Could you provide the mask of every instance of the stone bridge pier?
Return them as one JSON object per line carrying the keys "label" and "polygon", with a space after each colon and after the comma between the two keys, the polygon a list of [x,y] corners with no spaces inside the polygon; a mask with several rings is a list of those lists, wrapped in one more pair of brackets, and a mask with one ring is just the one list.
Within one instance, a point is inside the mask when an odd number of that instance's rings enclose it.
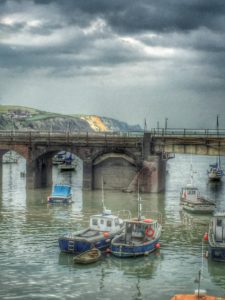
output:
{"label": "stone bridge pier", "polygon": [[51,186],[52,184],[52,164],[51,157],[42,157],[40,158],[39,158],[34,161],[28,159],[26,163],[26,176],[27,180],[26,183],[28,188],[35,188],[40,187]]}

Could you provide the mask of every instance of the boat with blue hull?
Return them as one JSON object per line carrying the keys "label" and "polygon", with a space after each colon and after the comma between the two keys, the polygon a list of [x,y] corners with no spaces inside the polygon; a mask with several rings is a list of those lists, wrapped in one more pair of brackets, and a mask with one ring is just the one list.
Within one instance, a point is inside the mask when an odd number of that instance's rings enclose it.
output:
{"label": "boat with blue hull", "polygon": [[133,257],[143,255],[147,255],[155,250],[160,247],[159,241],[161,233],[162,228],[161,224],[161,215],[157,212],[145,212],[145,215],[151,216],[155,215],[157,217],[153,219],[142,216],[141,210],[140,197],[138,201],[139,202],[138,211],[138,217],[130,220],[125,220],[125,232],[118,236],[113,239],[111,243],[111,253],[115,256],[123,258],[128,257]]}
{"label": "boat with blue hull", "polygon": [[72,196],[71,187],[70,185],[62,184],[55,184],[53,187],[52,192],[50,196],[48,196],[47,200],[49,204],[68,204],[72,203]]}
{"label": "boat with blue hull", "polygon": [[[71,253],[78,253],[86,251],[91,249],[94,247],[100,250],[104,250],[109,248],[112,239],[117,235],[121,233],[124,229],[124,221],[117,215],[113,215],[110,210],[104,209],[102,213],[91,216],[90,219],[89,227],[80,231],[72,233],[67,233],[59,238],[58,243],[59,241],[59,246],[61,251]],[[126,213],[130,214],[129,212]]]}
{"label": "boat with blue hull", "polygon": [[225,213],[224,211],[222,212],[215,212],[209,226],[208,237],[208,254],[210,258],[216,261],[225,261]]}

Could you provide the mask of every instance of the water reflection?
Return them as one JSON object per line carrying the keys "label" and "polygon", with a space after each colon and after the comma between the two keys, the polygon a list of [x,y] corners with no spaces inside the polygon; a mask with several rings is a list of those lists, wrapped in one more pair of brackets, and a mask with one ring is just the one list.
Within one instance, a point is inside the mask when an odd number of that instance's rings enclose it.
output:
{"label": "water reflection", "polygon": [[210,277],[210,278],[216,286],[221,286],[219,287],[224,288],[225,286],[225,265],[224,263],[220,263],[215,261],[213,261],[210,259],[208,259],[208,270]]}
{"label": "water reflection", "polygon": [[[144,210],[157,210],[161,212],[163,217],[163,230],[160,242],[161,246],[159,254],[153,253],[146,257],[131,259],[120,259],[107,255],[100,261],[95,264],[87,266],[73,265],[72,255],[60,253],[58,245],[58,237],[67,231],[75,231],[88,226],[90,215],[102,210],[102,196],[101,191],[82,191],[82,168],[76,172],[68,173],[59,173],[57,168],[53,168],[53,183],[63,180],[71,184],[73,192],[74,202],[67,206],[47,206],[47,196],[51,193],[51,188],[35,189],[26,190],[26,178],[20,177],[20,172],[25,170],[25,162],[11,165],[3,165],[3,184],[0,191],[0,278],[0,298],[4,300],[11,299],[68,299],[120,299],[124,293],[127,299],[141,299],[162,300],[169,299],[174,293],[191,293],[195,287],[194,280],[198,271],[202,266],[202,240],[204,232],[207,231],[210,216],[192,215],[180,210],[180,189],[189,180],[190,156],[178,156],[168,162],[169,172],[166,179],[166,193],[141,195]],[[225,187],[224,180],[219,184],[212,184],[208,182],[206,171],[210,160],[206,157],[193,157],[193,165],[196,172],[196,184],[203,194],[216,199],[217,204],[220,209],[225,209]],[[210,294],[221,296],[225,295],[224,265],[203,259],[204,278],[202,288],[207,288]],[[125,209],[129,209],[133,216],[137,216],[137,193],[128,194],[117,191],[105,191],[105,206],[115,212]]]}

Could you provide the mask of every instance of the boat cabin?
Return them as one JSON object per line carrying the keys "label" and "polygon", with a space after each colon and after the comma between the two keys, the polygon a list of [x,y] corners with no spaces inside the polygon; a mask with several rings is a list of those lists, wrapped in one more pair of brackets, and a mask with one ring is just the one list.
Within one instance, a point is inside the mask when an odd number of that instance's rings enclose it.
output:
{"label": "boat cabin", "polygon": [[123,223],[123,222],[118,216],[112,215],[111,211],[109,210],[103,210],[105,211],[101,214],[97,215],[93,215],[90,219],[90,229],[93,230],[107,232],[112,232],[117,231],[122,227]]}
{"label": "boat cabin", "polygon": [[213,230],[214,237],[216,242],[218,242],[225,243],[225,212],[218,212],[214,214],[212,222]]}
{"label": "boat cabin", "polygon": [[126,242],[130,243],[129,242],[130,240],[137,239],[154,239],[155,232],[156,232],[158,228],[158,224],[157,220],[148,219],[144,219],[140,221],[137,219],[131,219],[133,220],[126,221],[125,228],[125,234]]}
{"label": "boat cabin", "polygon": [[186,187],[182,188],[181,193],[181,198],[186,200],[190,200],[192,201],[197,199],[200,195],[199,191],[197,187],[187,185]]}
{"label": "boat cabin", "polygon": [[66,197],[70,195],[71,195],[71,186],[67,185],[57,184],[53,186],[52,195],[52,196],[57,197]]}

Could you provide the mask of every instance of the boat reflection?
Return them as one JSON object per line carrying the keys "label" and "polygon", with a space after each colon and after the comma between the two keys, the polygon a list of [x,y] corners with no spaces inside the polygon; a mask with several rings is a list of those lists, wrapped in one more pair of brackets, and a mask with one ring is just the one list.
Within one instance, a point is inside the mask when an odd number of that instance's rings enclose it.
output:
{"label": "boat reflection", "polygon": [[159,249],[158,249],[153,253],[149,256],[145,257],[139,257],[128,259],[130,258],[124,259],[119,259],[115,257],[110,256],[111,262],[112,266],[113,265],[122,272],[130,277],[136,277],[149,279],[154,277],[157,269],[163,257],[162,256]]}
{"label": "boat reflection", "polygon": [[211,218],[211,216],[210,215],[200,214],[192,214],[185,211],[180,211],[180,217],[183,225],[187,226],[192,228],[198,226],[204,226],[208,225]]}
{"label": "boat reflection", "polygon": [[225,266],[224,262],[221,262],[213,261],[209,259],[208,262],[208,272],[210,277],[212,281],[216,286],[221,288],[223,290],[223,294],[225,294],[225,275],[224,277],[225,271]]}

